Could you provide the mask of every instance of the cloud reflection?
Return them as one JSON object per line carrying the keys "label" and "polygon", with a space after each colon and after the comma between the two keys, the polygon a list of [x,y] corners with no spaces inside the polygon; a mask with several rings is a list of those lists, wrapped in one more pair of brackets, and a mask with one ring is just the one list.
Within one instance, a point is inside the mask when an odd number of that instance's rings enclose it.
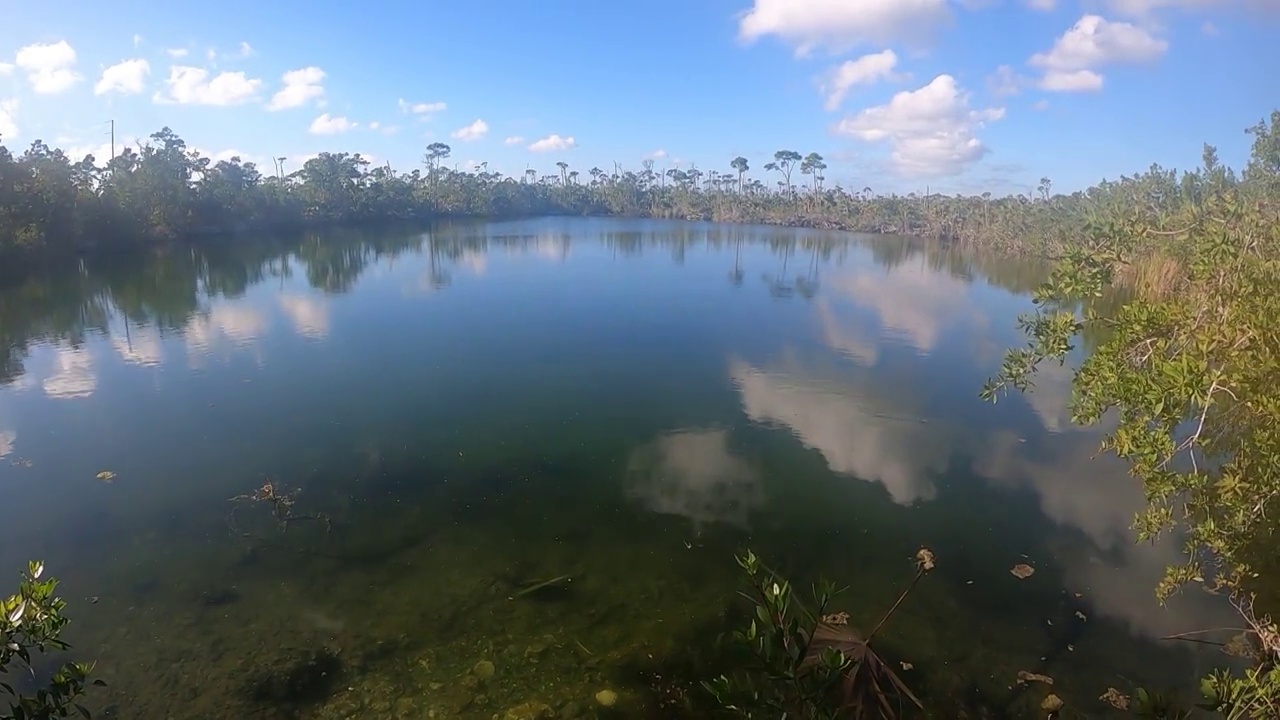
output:
{"label": "cloud reflection", "polygon": [[17,435],[15,431],[11,430],[0,430],[0,458],[7,456],[13,451]]}
{"label": "cloud reflection", "polygon": [[920,353],[928,354],[935,348],[942,333],[956,324],[981,325],[985,320],[968,300],[968,283],[945,273],[932,270],[923,265],[902,264],[882,272],[863,271],[828,274],[824,282],[838,297],[843,296],[859,306],[874,309],[885,332],[899,336]]}
{"label": "cloud reflection", "polygon": [[129,329],[127,332],[113,332],[111,339],[112,346],[125,362],[144,367],[152,367],[160,365],[163,361],[162,339],[158,330],[155,326],[142,326]]}
{"label": "cloud reflection", "polygon": [[95,390],[97,380],[92,357],[85,348],[61,347],[55,351],[53,372],[43,381],[42,388],[48,397],[59,399],[75,399],[90,397]]}
{"label": "cloud reflection", "polygon": [[1129,475],[1125,463],[1110,455],[1094,457],[1100,437],[1091,431],[1052,436],[1050,448],[1032,452],[1011,433],[998,433],[988,451],[979,459],[977,469],[996,486],[1032,488],[1038,497],[1041,511],[1055,524],[1080,530],[1090,542],[1067,544],[1060,549],[1058,559],[1064,564],[1068,586],[1085,589],[1098,611],[1127,623],[1133,631],[1154,637],[1227,623],[1232,615],[1222,599],[1191,588],[1160,608],[1153,593],[1167,566],[1183,562],[1180,540],[1169,534],[1155,542],[1139,544],[1131,526],[1135,514],[1147,505],[1141,483]]}
{"label": "cloud reflection", "polygon": [[190,349],[197,353],[207,353],[228,343],[237,347],[245,347],[264,335],[270,324],[263,313],[247,304],[227,302],[216,304],[207,312],[193,317],[186,326],[184,334]]}
{"label": "cloud reflection", "polygon": [[627,494],[656,513],[680,515],[693,520],[696,529],[707,523],[727,523],[745,527],[751,510],[763,504],[764,494],[760,476],[750,464],[730,452],[727,430],[682,430],[663,435],[632,453],[627,467]]}
{"label": "cloud reflection", "polygon": [[280,307],[298,334],[306,338],[317,340],[323,340],[329,334],[329,318],[328,305],[323,299],[312,296],[297,294],[284,294],[279,297]]}
{"label": "cloud reflection", "polygon": [[937,425],[925,425],[876,397],[874,388],[855,388],[846,381],[819,378],[792,364],[782,369],[766,370],[734,358],[729,365],[729,373],[739,392],[744,411],[753,421],[786,427],[807,447],[818,450],[833,471],[882,484],[895,502],[903,504],[932,499],[937,490],[928,476],[930,470],[941,470],[946,464],[949,444],[936,436],[942,431]]}

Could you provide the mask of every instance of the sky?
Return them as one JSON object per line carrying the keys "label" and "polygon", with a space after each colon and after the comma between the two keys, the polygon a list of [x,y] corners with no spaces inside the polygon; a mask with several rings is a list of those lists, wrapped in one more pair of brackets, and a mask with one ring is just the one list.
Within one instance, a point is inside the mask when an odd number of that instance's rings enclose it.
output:
{"label": "sky", "polygon": [[1216,145],[1223,162],[1241,168],[1249,152],[1248,128],[1280,107],[1280,60],[1273,45],[1280,32],[1280,0],[545,0],[452,0],[325,4],[292,0],[185,3],[0,0],[0,142],[18,151],[37,139],[80,156],[110,157],[110,121],[114,121],[117,152],[167,125],[203,155],[220,160],[237,155],[271,173],[274,157],[285,157],[286,173],[321,151],[355,152],[404,172],[419,167],[427,144],[446,142],[459,169],[482,163],[507,174],[554,173],[560,160],[586,175],[590,168],[691,167],[729,172],[735,155],[749,159],[753,176],[780,148],[825,156],[827,184],[885,192],[1026,193],[1048,176],[1055,190],[1068,192],[1151,167],[1196,168],[1205,142]]}

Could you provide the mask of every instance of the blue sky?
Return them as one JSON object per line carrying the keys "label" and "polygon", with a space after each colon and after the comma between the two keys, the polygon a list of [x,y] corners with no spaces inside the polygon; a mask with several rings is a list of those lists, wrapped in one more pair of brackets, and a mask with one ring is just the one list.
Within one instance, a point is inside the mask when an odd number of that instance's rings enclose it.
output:
{"label": "blue sky", "polygon": [[0,38],[0,134],[11,149],[36,140],[102,156],[110,118],[121,146],[167,125],[207,156],[240,155],[270,169],[272,156],[287,156],[286,170],[321,150],[360,152],[403,171],[417,166],[427,143],[449,142],[454,163],[485,162],[504,173],[551,172],[560,159],[584,173],[593,166],[636,168],[648,156],[658,165],[727,170],[734,155],[746,155],[756,172],[778,148],[821,152],[828,162],[828,183],[881,191],[1026,192],[1044,175],[1068,191],[1150,166],[1194,168],[1204,141],[1217,145],[1224,161],[1240,167],[1249,151],[1244,130],[1280,106],[1274,38],[1280,29],[1280,0],[652,0],[636,2],[492,0],[317,4],[292,1],[183,3],[5,0]]}

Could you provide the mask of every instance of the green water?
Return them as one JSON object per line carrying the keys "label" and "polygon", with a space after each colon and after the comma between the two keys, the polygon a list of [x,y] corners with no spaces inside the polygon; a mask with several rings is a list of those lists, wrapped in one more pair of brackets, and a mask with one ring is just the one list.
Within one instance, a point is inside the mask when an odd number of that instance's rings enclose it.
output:
{"label": "green water", "polygon": [[[734,554],[749,547],[802,586],[821,574],[852,587],[836,604],[859,628],[872,626],[913,573],[916,549],[930,547],[939,561],[879,637],[880,650],[925,701],[932,717],[1033,717],[1050,687],[1017,685],[1018,670],[1048,674],[1071,707],[1093,713],[1105,689],[1181,683],[1220,660],[1159,636],[1223,623],[1220,600],[1193,593],[1161,609],[1152,590],[1176,545],[1135,546],[1128,525],[1143,496],[1115,462],[1091,459],[1098,437],[1068,424],[1069,370],[1046,370],[1035,394],[988,406],[976,394],[998,364],[1043,267],[889,238],[707,224],[571,219],[448,226],[429,234],[341,232],[144,259],[116,258],[0,291],[0,493],[0,569],[40,557],[65,583],[76,649],[109,684],[90,703],[109,718],[501,718],[543,703],[561,717],[705,717],[698,681],[723,671],[726,655],[716,638],[743,618]],[[276,525],[266,503],[228,501],[271,480],[297,495],[292,513],[328,517]],[[549,592],[509,599],[529,583],[569,576]],[[593,698],[603,689],[619,696],[607,712]],[[1024,581],[1009,572],[1018,562],[1037,569]]]}

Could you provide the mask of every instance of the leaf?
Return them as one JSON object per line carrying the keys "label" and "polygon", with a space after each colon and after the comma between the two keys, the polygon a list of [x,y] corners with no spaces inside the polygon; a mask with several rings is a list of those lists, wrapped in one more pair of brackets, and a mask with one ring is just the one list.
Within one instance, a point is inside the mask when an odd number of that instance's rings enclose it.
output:
{"label": "leaf", "polygon": [[1026,579],[1034,574],[1035,570],[1031,565],[1020,563],[1010,569],[1011,574],[1020,579]]}

